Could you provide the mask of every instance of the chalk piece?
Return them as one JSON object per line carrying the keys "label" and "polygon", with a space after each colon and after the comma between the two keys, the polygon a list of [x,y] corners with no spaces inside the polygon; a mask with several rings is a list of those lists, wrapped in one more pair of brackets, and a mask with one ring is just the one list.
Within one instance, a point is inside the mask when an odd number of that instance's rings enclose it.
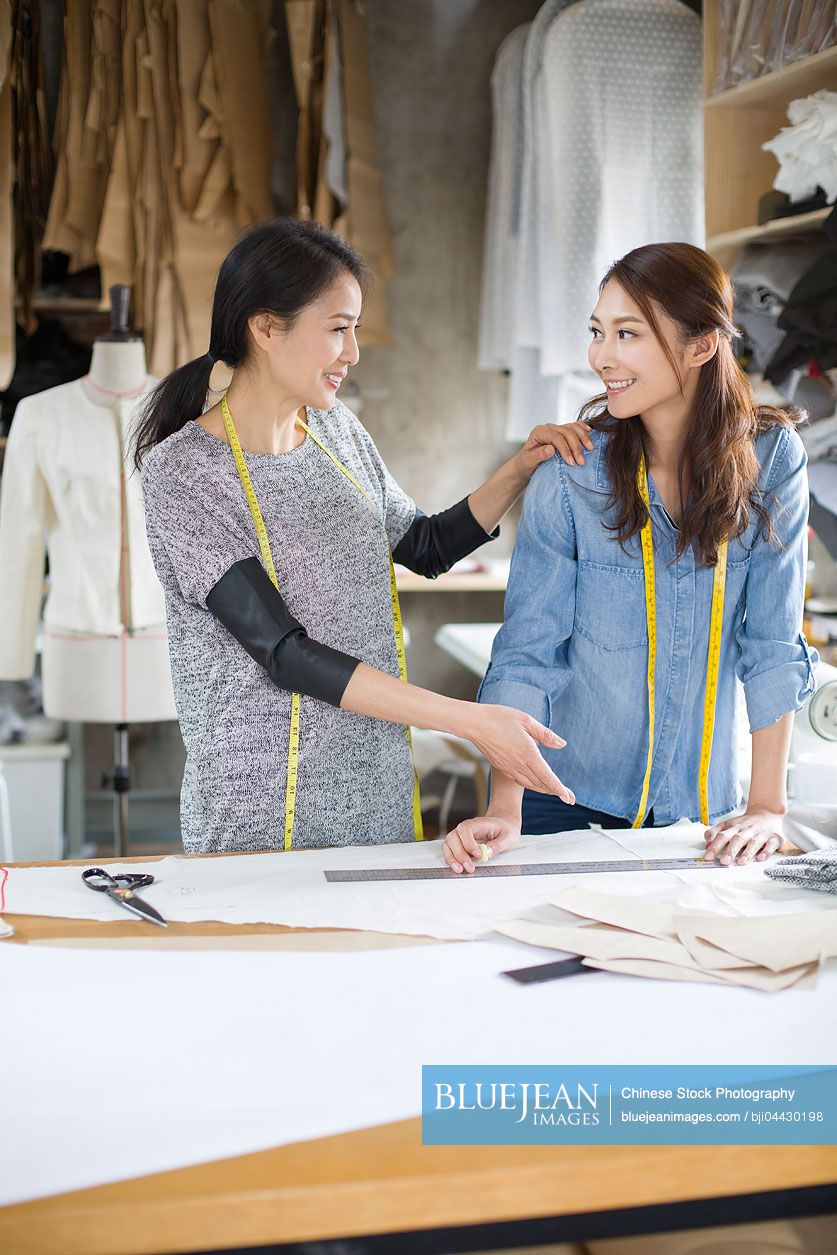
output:
{"label": "chalk piece", "polygon": [[478,843],[480,851],[480,862],[487,862],[491,856],[491,852],[488,846],[483,843]]}

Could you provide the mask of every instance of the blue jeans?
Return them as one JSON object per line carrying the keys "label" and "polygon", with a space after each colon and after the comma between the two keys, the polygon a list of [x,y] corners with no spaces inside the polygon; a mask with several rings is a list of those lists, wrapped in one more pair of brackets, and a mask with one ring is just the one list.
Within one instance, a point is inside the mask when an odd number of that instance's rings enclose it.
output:
{"label": "blue jeans", "polygon": [[[522,833],[533,835],[543,835],[585,828],[589,824],[594,823],[606,828],[623,829],[631,827],[631,821],[577,804],[572,807],[555,796],[524,790],[522,809]],[[646,817],[643,827],[654,827],[653,808]]]}

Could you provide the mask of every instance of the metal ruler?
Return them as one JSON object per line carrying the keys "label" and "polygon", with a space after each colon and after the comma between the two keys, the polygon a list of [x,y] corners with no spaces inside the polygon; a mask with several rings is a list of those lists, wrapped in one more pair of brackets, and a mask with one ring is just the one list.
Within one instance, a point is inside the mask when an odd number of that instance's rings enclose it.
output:
{"label": "metal ruler", "polygon": [[343,870],[326,870],[324,874],[329,883],[430,880],[446,879],[469,880],[483,878],[650,871],[716,869],[725,866],[715,861],[707,861],[701,857],[661,859],[581,862],[515,864],[477,864],[473,874],[454,873],[449,867],[413,868],[378,868]]}

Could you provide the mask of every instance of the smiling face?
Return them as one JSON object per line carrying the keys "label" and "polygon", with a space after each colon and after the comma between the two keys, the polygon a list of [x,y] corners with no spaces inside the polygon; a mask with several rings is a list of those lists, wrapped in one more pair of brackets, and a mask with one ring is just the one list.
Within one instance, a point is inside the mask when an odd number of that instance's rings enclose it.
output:
{"label": "smiling face", "polygon": [[[681,382],[654,331],[638,305],[615,280],[610,280],[602,291],[591,319],[591,342],[587,357],[591,368],[603,381],[607,389],[608,411],[615,418],[625,419],[647,413],[669,402],[682,399]],[[675,361],[684,362],[684,354],[676,323],[656,307],[655,311],[662,334]]]}
{"label": "smiling face", "polygon": [[299,405],[321,410],[330,409],[349,368],[359,361],[359,351],[356,336],[362,301],[361,289],[354,277],[345,272],[329,290],[303,309],[290,329],[285,331],[267,316],[268,334],[253,326],[255,338],[266,351],[270,373],[281,395],[294,398]]}

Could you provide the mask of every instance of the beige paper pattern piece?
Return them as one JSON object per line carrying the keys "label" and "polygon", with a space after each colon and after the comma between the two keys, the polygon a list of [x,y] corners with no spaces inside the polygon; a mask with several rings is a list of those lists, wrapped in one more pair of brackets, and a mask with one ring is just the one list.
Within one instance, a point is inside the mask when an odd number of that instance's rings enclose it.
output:
{"label": "beige paper pattern piece", "polygon": [[[393,254],[378,160],[366,21],[358,6],[326,0],[226,0],[67,0],[61,82],[53,146],[56,165],[42,247],[68,253],[71,273],[99,263],[104,293],[116,281],[132,287],[132,321],[145,340],[150,372],[158,377],[204,352],[208,343],[212,287],[219,265],[241,229],[285,211],[295,198],[289,185],[275,204],[273,181],[277,168],[287,183],[295,183],[294,162],[299,171],[299,213],[341,233],[366,256],[378,280],[366,303],[364,344],[389,344],[384,285],[393,272]],[[323,180],[317,199],[317,171],[325,168],[328,141],[323,120],[323,55],[331,58],[346,112],[349,200],[346,214]],[[8,87],[3,85],[9,30],[9,0],[0,0],[0,109],[10,133]],[[8,147],[0,153],[0,220],[9,214],[13,168]],[[10,373],[14,340],[11,314],[0,326],[0,380]],[[10,245],[0,252],[0,270],[10,283]],[[289,45],[284,58],[270,55],[271,43],[280,37]],[[339,17],[341,42],[334,37]]]}
{"label": "beige paper pattern piece", "polygon": [[[772,973],[763,968],[740,968],[723,973],[706,971],[697,967],[688,967],[641,959],[585,959],[585,965],[606,971],[654,979],[740,985],[764,992],[775,992],[792,987],[805,978],[813,977],[817,969],[811,965],[781,973]],[[810,988],[812,984],[806,983],[805,987]]]}
{"label": "beige paper pattern piece", "polygon": [[774,916],[755,918],[739,918],[692,915],[675,917],[675,929],[682,938],[695,936],[745,960],[760,964],[775,972],[817,961],[821,958],[837,956],[837,909],[828,909],[814,914]]}
{"label": "beige paper pattern piece", "polygon": [[[497,925],[496,931],[515,940],[596,959],[646,959],[696,968],[701,966],[679,941],[653,937],[619,928],[591,925],[582,926],[554,925],[523,920]],[[740,959],[734,962],[740,966]]]}
{"label": "beige paper pattern piece", "polygon": [[587,965],[610,971],[659,979],[696,980],[724,984],[735,984],[770,992],[794,986],[803,978],[816,973],[816,964],[807,964],[776,973],[756,963],[749,964],[714,947],[705,946],[710,962],[700,962],[678,941],[652,937],[612,927],[591,925],[575,926],[552,925],[522,920],[498,926],[496,931],[513,939],[582,956],[590,960]]}
{"label": "beige paper pattern piece", "polygon": [[815,988],[818,969],[817,963],[809,963],[778,972],[773,972],[761,966],[750,966],[745,968],[729,969],[712,973],[728,983],[747,986],[767,992],[773,992],[802,986],[806,988]]}
{"label": "beige paper pattern piece", "polygon": [[230,155],[236,201],[236,220],[241,227],[272,218],[274,213],[270,184],[270,165],[273,144],[264,57],[268,28],[263,5],[233,0],[209,0],[209,19],[217,88],[220,96],[220,118],[223,141]]}
{"label": "beige paper pattern piece", "polygon": [[630,898],[589,890],[583,887],[571,887],[550,898],[551,904],[576,915],[610,925],[661,938],[675,936],[674,912],[662,903],[643,899]]}
{"label": "beige paper pattern piece", "polygon": [[550,899],[552,906],[596,922],[580,926],[517,919],[497,926],[497,931],[518,940],[585,956],[590,966],[658,979],[701,980],[772,991],[813,984],[820,959],[837,955],[837,909],[810,914],[761,917],[730,917],[701,912],[679,915],[657,901],[630,899],[574,886]]}
{"label": "beige paper pattern piece", "polygon": [[590,958],[584,960],[585,965],[600,970],[620,974],[660,980],[718,984],[726,983],[718,975],[705,972],[696,966],[688,967],[669,964],[652,960],[632,959],[596,959]]}
{"label": "beige paper pattern piece", "polygon": [[721,948],[703,940],[686,928],[677,935],[692,958],[696,961],[699,966],[712,970],[723,970],[729,968],[739,968],[745,963],[739,956],[729,953]]}

